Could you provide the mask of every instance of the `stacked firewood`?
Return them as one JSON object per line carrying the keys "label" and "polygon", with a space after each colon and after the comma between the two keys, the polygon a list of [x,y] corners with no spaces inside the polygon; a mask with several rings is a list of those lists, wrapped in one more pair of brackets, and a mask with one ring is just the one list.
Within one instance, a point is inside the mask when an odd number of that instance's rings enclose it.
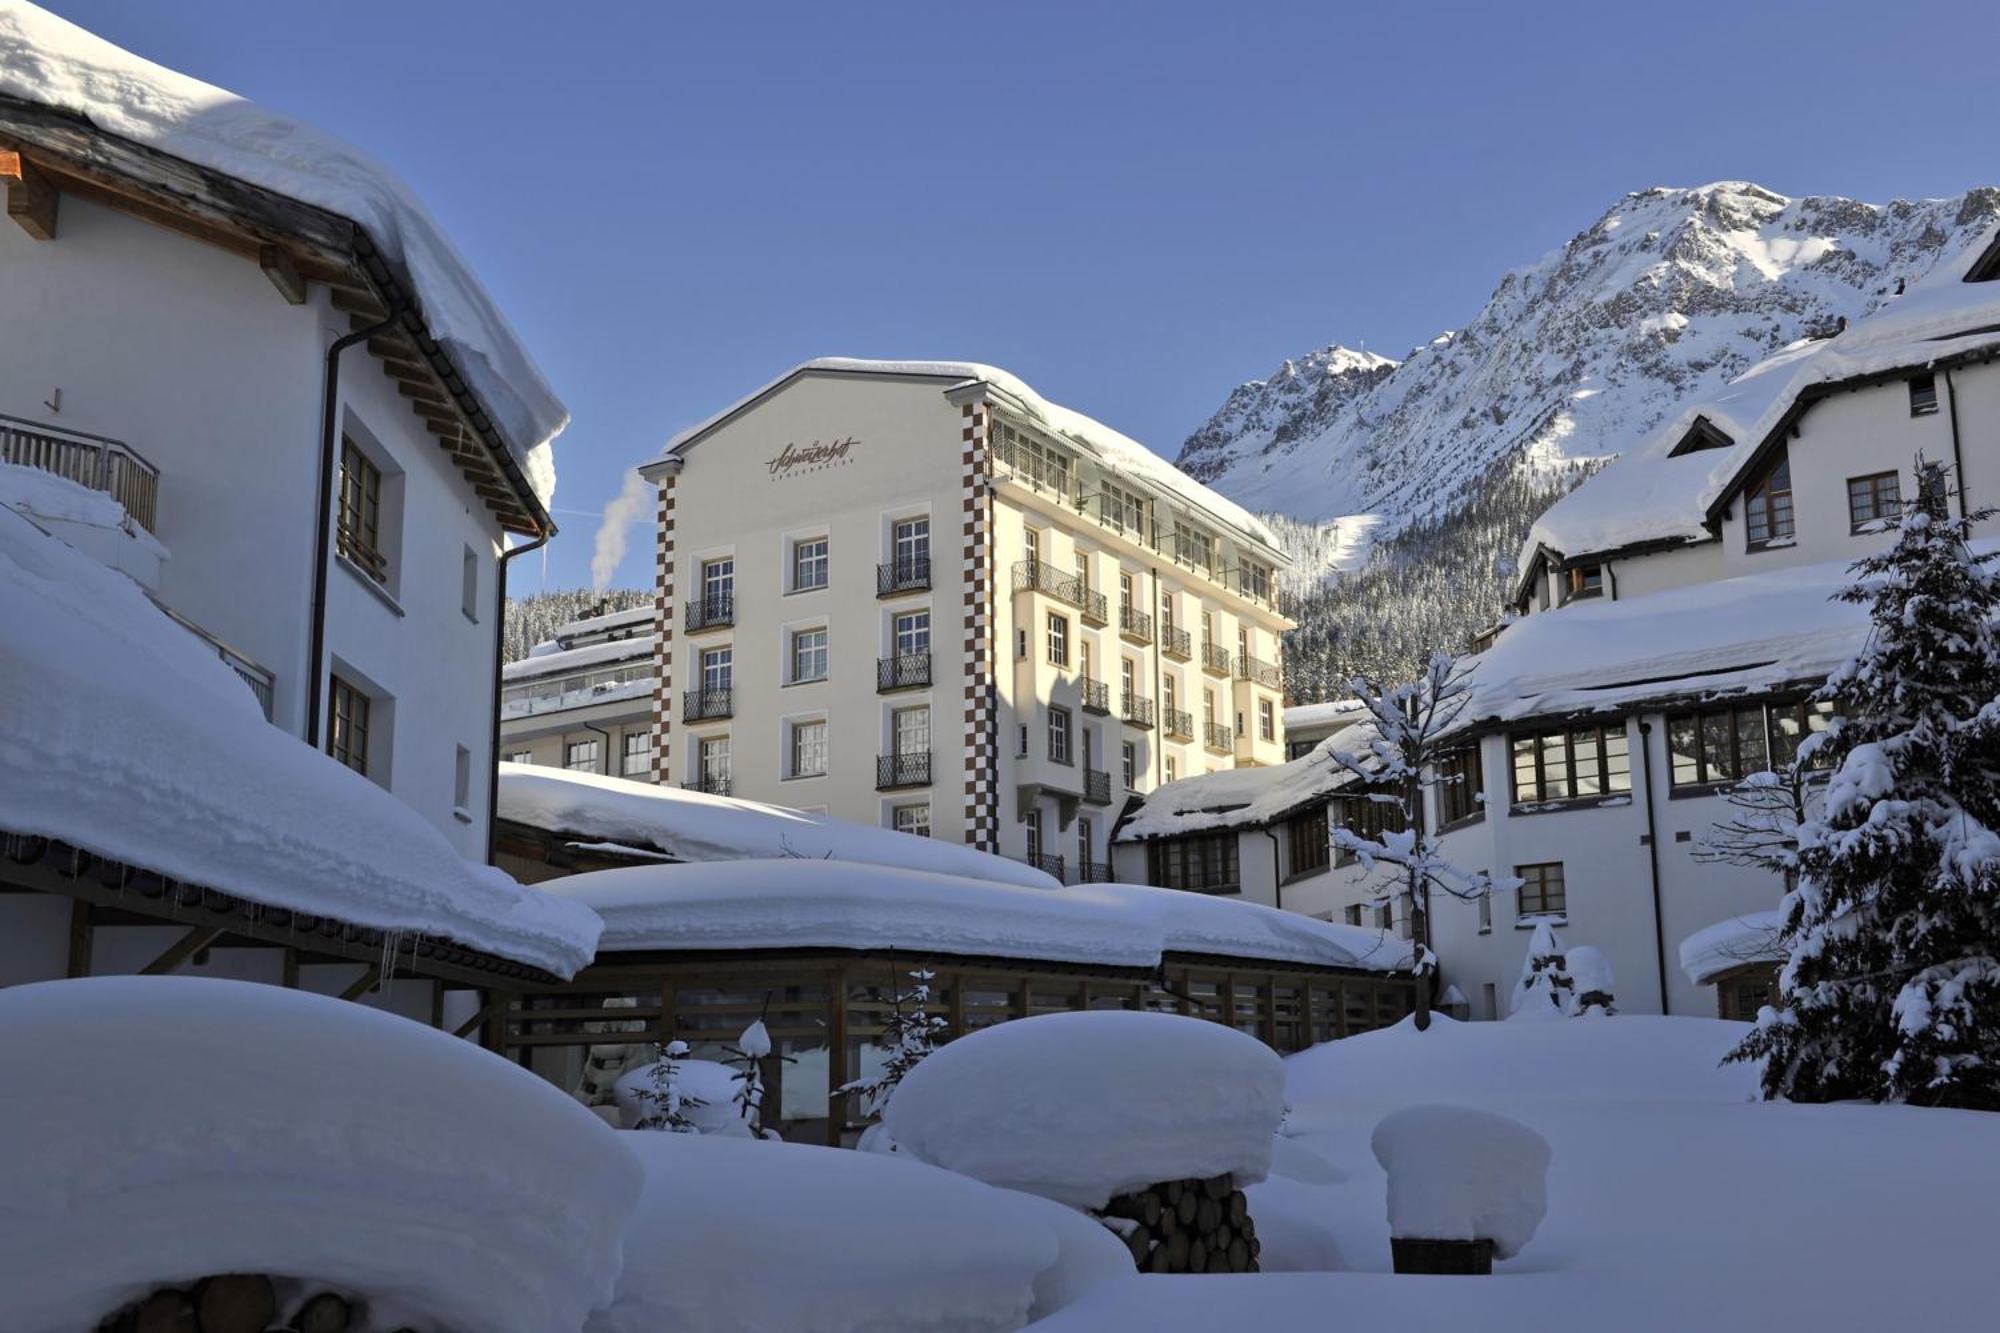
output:
{"label": "stacked firewood", "polygon": [[1111,1199],[1100,1214],[1124,1238],[1139,1271],[1155,1273],[1237,1273],[1258,1271],[1259,1244],[1243,1190],[1235,1188],[1233,1177],[1226,1174],[1212,1178],[1169,1181]]}
{"label": "stacked firewood", "polygon": [[[366,1326],[361,1308],[337,1293],[322,1291],[299,1298],[288,1320],[281,1321],[279,1287],[268,1276],[247,1274],[211,1276],[187,1287],[163,1287],[101,1322],[98,1333],[361,1333]],[[415,1333],[405,1328],[397,1333]]]}

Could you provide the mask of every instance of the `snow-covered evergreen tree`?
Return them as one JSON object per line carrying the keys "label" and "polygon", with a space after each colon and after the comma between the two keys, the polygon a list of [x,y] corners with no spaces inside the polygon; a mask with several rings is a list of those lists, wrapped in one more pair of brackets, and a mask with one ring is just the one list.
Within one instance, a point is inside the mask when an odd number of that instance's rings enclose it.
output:
{"label": "snow-covered evergreen tree", "polygon": [[679,1085],[681,1071],[678,1062],[690,1052],[687,1042],[672,1040],[659,1049],[658,1056],[649,1073],[649,1087],[637,1091],[635,1095],[648,1109],[633,1128],[681,1133],[699,1133],[698,1127],[686,1112],[704,1107],[707,1102],[683,1091]]}
{"label": "snow-covered evergreen tree", "polygon": [[943,1016],[929,1012],[935,972],[919,968],[908,973],[911,984],[907,991],[898,989],[892,997],[892,1010],[877,1045],[889,1052],[883,1068],[871,1078],[853,1080],[839,1088],[839,1093],[861,1096],[865,1115],[879,1115],[902,1078],[933,1051],[948,1025]]}
{"label": "snow-covered evergreen tree", "polygon": [[765,1089],[763,1063],[772,1053],[772,1041],[761,1016],[745,1029],[730,1052],[729,1063],[737,1069],[733,1079],[737,1085],[731,1099],[754,1135],[762,1137],[763,1133],[761,1118]]}
{"label": "snow-covered evergreen tree", "polygon": [[648,591],[633,589],[610,589],[601,593],[585,588],[550,590],[507,599],[502,636],[503,660],[510,662],[524,658],[535,644],[550,639],[557,628],[572,621],[629,609],[646,604],[653,595]]}
{"label": "snow-covered evergreen tree", "polygon": [[1594,1015],[1607,1016],[1616,1014],[1614,969],[1608,956],[1593,946],[1573,945],[1561,956],[1572,990],[1567,1012],[1575,1018]]}
{"label": "snow-covered evergreen tree", "polygon": [[1566,955],[1549,922],[1543,920],[1536,923],[1509,1006],[1509,1019],[1532,1019],[1559,1018],[1569,1014],[1575,993],[1575,984],[1568,970]]}
{"label": "snow-covered evergreen tree", "polygon": [[1367,675],[1352,680],[1348,687],[1368,713],[1373,736],[1365,752],[1331,752],[1333,762],[1355,776],[1367,800],[1398,808],[1403,829],[1367,839],[1342,826],[1331,830],[1333,845],[1354,854],[1368,872],[1385,866],[1388,890],[1401,899],[1411,928],[1418,982],[1417,1025],[1426,1027],[1437,963],[1429,948],[1429,907],[1433,890],[1466,900],[1477,900],[1518,883],[1510,877],[1497,879],[1486,871],[1466,872],[1447,859],[1427,825],[1423,792],[1428,787],[1455,780],[1438,763],[1450,746],[1445,738],[1471,701],[1470,672],[1448,653],[1436,653],[1416,680],[1394,686]]}
{"label": "snow-covered evergreen tree", "polygon": [[1815,747],[1835,766],[1820,812],[1799,826],[1798,882],[1783,900],[1785,962],[1776,996],[1735,1058],[1762,1058],[1765,1095],[1807,1101],[1861,1098],[2000,1110],[2000,834],[2000,574],[1991,555],[1974,555],[1966,544],[1972,519],[1950,517],[1942,472],[1919,461],[1920,499],[1889,550],[1856,563],[1857,579],[1840,596],[1870,609],[1871,635],[1861,654],[1832,676],[1820,695],[1834,703],[1836,718]]}

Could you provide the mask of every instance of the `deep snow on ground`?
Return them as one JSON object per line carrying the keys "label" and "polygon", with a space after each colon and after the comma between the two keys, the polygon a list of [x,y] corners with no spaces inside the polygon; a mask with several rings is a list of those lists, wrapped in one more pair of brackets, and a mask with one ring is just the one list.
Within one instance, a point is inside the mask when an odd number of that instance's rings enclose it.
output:
{"label": "deep snow on ground", "polygon": [[[1291,1133],[1350,1177],[1317,1193],[1349,1272],[1134,1278],[1103,1286],[1038,1329],[1118,1333],[1122,1330],[1313,1329],[1333,1327],[1541,1333],[1552,1327],[1598,1327],[1632,1333],[1702,1330],[1954,1330],[1992,1327],[2000,1306],[2000,1266],[1992,1262],[1992,1225],[2000,1206],[2000,1115],[1861,1105],[1801,1106],[1752,1102],[1753,1071],[1717,1063],[1748,1028],[1712,1020],[1623,1016],[1541,1024],[1455,1024],[1440,1018],[1422,1035],[1409,1024],[1314,1048],[1288,1060]],[[1391,1276],[1383,1174],[1369,1149],[1369,1133],[1387,1111],[1434,1101],[1494,1110],[1530,1125],[1553,1145],[1547,1219],[1517,1259],[1497,1264],[1493,1279]]]}

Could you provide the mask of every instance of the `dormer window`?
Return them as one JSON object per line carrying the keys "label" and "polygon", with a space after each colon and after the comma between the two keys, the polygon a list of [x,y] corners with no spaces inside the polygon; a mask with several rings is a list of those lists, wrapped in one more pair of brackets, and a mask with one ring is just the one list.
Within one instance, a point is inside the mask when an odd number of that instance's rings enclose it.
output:
{"label": "dormer window", "polygon": [[1748,548],[1753,550],[1790,541],[1794,535],[1794,516],[1788,454],[1781,449],[1760,471],[1745,488],[1746,537]]}
{"label": "dormer window", "polygon": [[1594,564],[1570,568],[1565,572],[1566,586],[1566,601],[1601,596],[1603,591],[1603,566]]}
{"label": "dormer window", "polygon": [[1704,416],[1698,416],[1669,453],[1669,457],[1678,457],[1692,452],[1730,447],[1734,442],[1732,438],[1718,428]]}
{"label": "dormer window", "polygon": [[1908,382],[1910,416],[1917,417],[1936,414],[1939,408],[1935,376],[1927,374],[1910,378]]}

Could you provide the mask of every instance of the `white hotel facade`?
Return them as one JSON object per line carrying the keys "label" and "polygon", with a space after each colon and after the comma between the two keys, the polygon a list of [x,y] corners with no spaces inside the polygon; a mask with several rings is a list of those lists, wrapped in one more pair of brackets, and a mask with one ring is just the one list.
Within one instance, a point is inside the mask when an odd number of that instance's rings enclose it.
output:
{"label": "white hotel facade", "polygon": [[658,781],[825,812],[1027,859],[1071,882],[1110,877],[1109,826],[1129,794],[1216,769],[1281,763],[1284,753],[1276,580],[1285,558],[1262,523],[1118,433],[1048,402],[1006,373],[973,363],[808,362],[677,439],[643,471],[659,492],[653,753]]}

